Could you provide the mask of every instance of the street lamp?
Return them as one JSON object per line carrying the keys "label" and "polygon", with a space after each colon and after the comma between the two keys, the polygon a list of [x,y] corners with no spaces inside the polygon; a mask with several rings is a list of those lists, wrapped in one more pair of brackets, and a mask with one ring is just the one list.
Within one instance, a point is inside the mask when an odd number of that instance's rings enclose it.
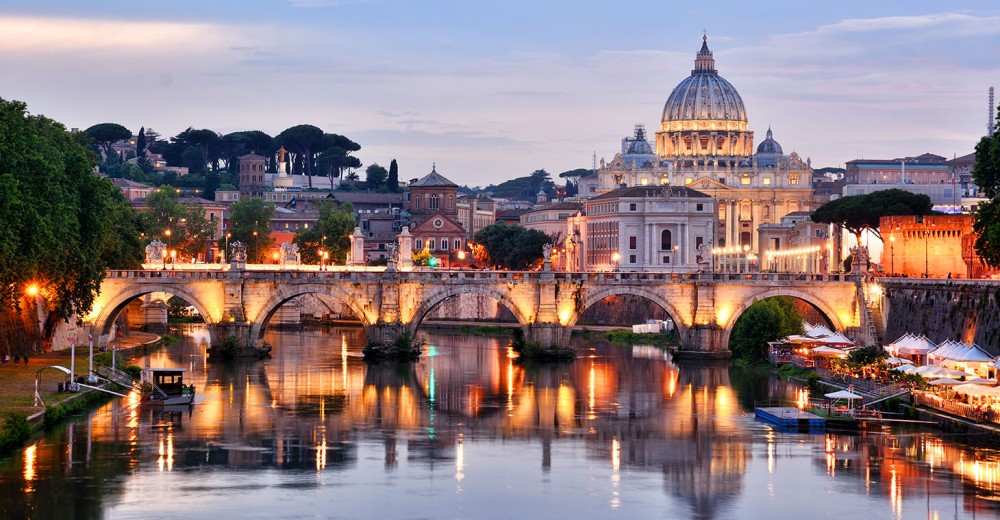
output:
{"label": "street lamp", "polygon": [[176,255],[177,251],[176,250],[172,250],[170,251],[171,261],[171,269],[175,269],[176,261]]}
{"label": "street lamp", "polygon": [[[168,244],[167,250],[168,252],[170,251],[171,239],[171,231],[168,227],[164,232],[165,237],[166,236]],[[166,256],[165,254],[163,259],[164,265],[164,270],[165,268]]]}
{"label": "street lamp", "polygon": [[258,234],[258,232],[255,228],[252,233],[253,239],[253,247],[252,252],[255,257],[256,254],[256,245]]}
{"label": "street lamp", "polygon": [[329,252],[325,251],[321,251],[320,260],[321,260],[320,265],[320,271],[324,271],[324,263],[328,260],[329,256]]}
{"label": "street lamp", "polygon": [[464,267],[464,261],[466,257],[466,254],[464,250],[459,250],[457,253],[457,257],[459,261],[459,266],[461,271]]}
{"label": "street lamp", "polygon": [[673,252],[671,259],[671,275],[674,271],[674,266],[677,262],[677,253],[679,249],[679,244],[675,244],[672,248]]}
{"label": "street lamp", "polygon": [[229,259],[228,244],[229,240],[231,237],[231,232],[227,232],[225,236],[225,256],[224,258],[227,262]]}
{"label": "street lamp", "polygon": [[618,271],[619,269],[621,256],[620,253],[616,251],[612,254],[611,259],[614,265],[614,271]]}

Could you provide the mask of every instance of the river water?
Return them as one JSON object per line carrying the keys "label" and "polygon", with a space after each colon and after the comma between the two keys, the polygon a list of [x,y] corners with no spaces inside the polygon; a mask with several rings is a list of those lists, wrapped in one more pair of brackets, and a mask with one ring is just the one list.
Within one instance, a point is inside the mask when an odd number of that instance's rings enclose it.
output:
{"label": "river water", "polygon": [[577,341],[578,360],[558,366],[524,367],[512,362],[501,339],[442,333],[428,333],[426,355],[415,365],[366,366],[359,354],[365,340],[359,328],[267,333],[267,340],[275,347],[270,360],[231,364],[209,362],[204,355],[204,329],[187,327],[184,340],[148,356],[151,367],[183,367],[199,393],[191,409],[155,411],[137,407],[135,398],[118,399],[0,462],[0,518],[498,518],[838,518],[991,518],[1000,516],[1000,452],[965,436],[896,427],[865,432],[781,433],[753,417],[753,400],[800,398],[798,386],[721,364],[679,364],[657,349]]}

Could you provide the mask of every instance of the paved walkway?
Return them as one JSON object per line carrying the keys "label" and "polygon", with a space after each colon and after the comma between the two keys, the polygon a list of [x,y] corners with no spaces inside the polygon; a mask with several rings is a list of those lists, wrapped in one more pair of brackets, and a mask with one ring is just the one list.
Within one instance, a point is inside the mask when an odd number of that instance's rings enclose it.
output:
{"label": "paved walkway", "polygon": [[[70,368],[71,351],[68,349],[31,356],[26,364],[23,359],[15,365],[12,361],[4,366],[0,366],[0,413],[9,412],[16,412],[30,415],[42,410],[33,406],[36,373],[45,367],[55,365]],[[41,382],[42,396],[47,404],[53,405],[74,394],[56,393],[58,383],[66,381],[67,375],[61,371],[49,369],[41,371]],[[131,331],[129,337],[121,340],[120,348],[125,349],[149,343],[158,339],[158,335]],[[75,371],[77,375],[86,375],[88,370],[88,345],[77,346]]]}

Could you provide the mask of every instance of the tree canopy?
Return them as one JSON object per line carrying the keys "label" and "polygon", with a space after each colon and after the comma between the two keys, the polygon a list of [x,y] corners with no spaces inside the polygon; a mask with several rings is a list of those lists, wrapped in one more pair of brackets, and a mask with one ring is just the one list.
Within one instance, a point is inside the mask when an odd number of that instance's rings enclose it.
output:
{"label": "tree canopy", "polygon": [[[976,252],[984,263],[992,267],[1000,267],[1000,132],[996,132],[992,137],[983,137],[975,147],[976,161],[972,171],[973,178],[984,196],[991,200],[980,203],[974,216],[973,228],[976,235],[974,246]],[[1000,106],[997,113],[1000,114]]]}
{"label": "tree canopy", "polygon": [[841,197],[822,206],[813,212],[811,218],[814,222],[840,225],[860,239],[862,232],[867,229],[873,231],[880,239],[879,223],[882,216],[912,215],[921,216],[933,213],[932,204],[928,195],[916,194],[898,189],[874,191],[870,194]]}
{"label": "tree canopy", "polygon": [[[141,257],[134,213],[119,189],[91,172],[96,158],[87,148],[88,134],[71,134],[60,124],[42,116],[29,115],[25,103],[0,99],[0,186],[0,282],[0,309],[15,308],[30,285],[36,287],[56,319],[82,316],[89,312],[107,268],[136,268]],[[103,139],[110,141],[114,136],[104,135]]]}
{"label": "tree canopy", "polygon": [[473,253],[478,262],[503,269],[520,270],[526,269],[540,261],[543,256],[543,246],[550,242],[550,238],[541,231],[528,229],[520,226],[509,226],[501,222],[480,229],[474,236]]}
{"label": "tree canopy", "polygon": [[555,185],[547,171],[540,169],[533,172],[528,176],[511,179],[491,188],[487,188],[487,191],[492,191],[494,196],[499,197],[527,200],[534,200],[539,191],[544,191],[551,199],[555,194]]}
{"label": "tree canopy", "polygon": [[[206,219],[201,207],[185,205],[178,200],[179,196],[178,191],[170,186],[163,186],[147,195],[146,205],[149,209],[141,214],[144,229],[149,241],[157,238],[169,246],[171,250],[176,250],[179,259],[195,257],[204,252],[213,232],[213,224]],[[169,237],[165,232],[170,229]]]}
{"label": "tree canopy", "polygon": [[317,223],[309,228],[299,230],[292,241],[299,246],[299,250],[303,263],[319,263],[320,256],[324,251],[329,253],[329,263],[334,264],[345,264],[350,250],[350,236],[356,224],[352,206],[349,202],[336,207],[331,201],[316,201],[319,217]]}
{"label": "tree canopy", "polygon": [[122,125],[115,123],[100,123],[87,128],[84,133],[98,145],[106,158],[111,156],[111,146],[116,142],[125,139],[129,139],[132,135],[131,131]]}
{"label": "tree canopy", "polygon": [[768,349],[767,343],[784,337],[802,332],[803,318],[797,310],[793,299],[789,297],[774,297],[754,302],[738,319],[731,332],[729,346],[734,355],[752,361],[763,361],[767,359]]}
{"label": "tree canopy", "polygon": [[[227,240],[230,247],[235,241],[239,241],[246,245],[248,263],[262,263],[267,257],[268,250],[273,246],[273,240],[270,234],[270,221],[274,213],[274,205],[257,197],[247,197],[233,204],[230,208],[229,226],[226,231],[231,235]],[[218,242],[220,248],[226,247],[226,237],[221,237]]]}

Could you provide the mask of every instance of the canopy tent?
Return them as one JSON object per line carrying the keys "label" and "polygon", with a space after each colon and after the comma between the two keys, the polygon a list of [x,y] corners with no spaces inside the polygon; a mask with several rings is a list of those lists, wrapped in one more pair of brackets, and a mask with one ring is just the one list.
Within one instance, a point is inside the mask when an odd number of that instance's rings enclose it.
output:
{"label": "canopy tent", "polygon": [[968,345],[966,344],[948,340],[936,349],[930,352],[931,359],[961,362],[981,362],[986,363],[995,362],[995,358],[980,347],[975,344]]}
{"label": "canopy tent", "polygon": [[895,365],[912,364],[912,360],[909,359],[896,357],[893,356],[886,359],[885,362],[890,365]]}
{"label": "canopy tent", "polygon": [[925,355],[937,347],[936,345],[924,336],[912,336],[905,341],[895,346],[895,349],[898,355]]}
{"label": "canopy tent", "polygon": [[893,370],[901,372],[905,374],[913,374],[920,368],[910,364],[905,364],[893,368]]}
{"label": "canopy tent", "polygon": [[965,383],[957,379],[945,378],[941,378],[930,381],[928,384],[935,386],[952,386],[961,385]]}
{"label": "canopy tent", "polygon": [[967,383],[960,385],[954,386],[953,390],[957,393],[973,396],[1000,396],[1000,388],[985,386],[973,383]]}
{"label": "canopy tent", "polygon": [[824,394],[826,398],[835,399],[841,399],[854,400],[863,399],[863,397],[859,395],[853,393],[847,390],[840,390],[840,391]]}
{"label": "canopy tent", "polygon": [[823,346],[816,347],[811,350],[812,354],[815,355],[830,357],[846,357],[847,353],[840,349],[823,345]]}

